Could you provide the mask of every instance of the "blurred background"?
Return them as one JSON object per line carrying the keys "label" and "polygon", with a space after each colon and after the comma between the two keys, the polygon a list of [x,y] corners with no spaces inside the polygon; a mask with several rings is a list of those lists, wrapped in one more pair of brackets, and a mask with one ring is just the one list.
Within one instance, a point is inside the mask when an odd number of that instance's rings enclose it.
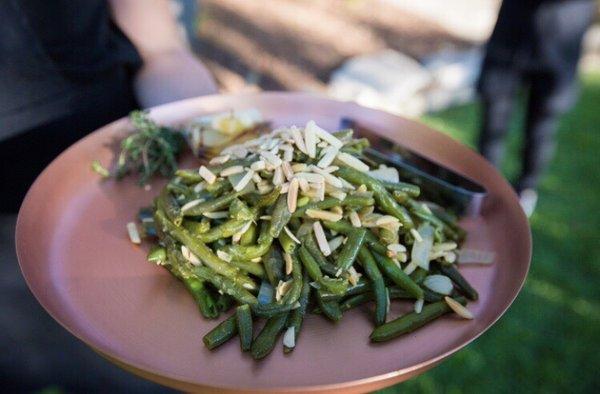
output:
{"label": "blurred background", "polygon": [[[484,46],[494,27],[501,1],[497,0],[259,0],[184,0],[171,2],[171,12],[179,19],[181,33],[214,76],[221,92],[230,93],[266,90],[296,90],[316,92],[419,119],[471,147],[476,148],[483,110],[477,98],[476,86],[484,55]],[[600,384],[597,368],[600,363],[597,346],[600,335],[600,209],[600,159],[600,26],[597,10],[584,36],[578,67],[579,96],[573,107],[560,119],[557,137],[558,147],[552,163],[538,185],[539,203],[531,218],[534,247],[533,261],[525,287],[509,311],[483,336],[433,370],[384,392],[452,393],[559,392],[597,392]],[[0,341],[1,380],[8,391],[67,392],[162,392],[167,390],[129,375],[95,355],[46,316],[31,324],[41,324],[47,335],[27,348],[14,348],[11,335],[26,335],[28,321],[19,323],[3,317]],[[9,316],[20,307],[4,296],[20,291],[23,306],[43,315],[19,276],[13,249],[13,214],[2,216],[0,298],[3,314]],[[525,92],[521,92],[509,127],[507,153],[499,167],[509,180],[515,180],[520,170],[521,129],[526,121]],[[14,353],[27,361],[27,368],[12,362]],[[7,327],[22,324],[20,330]]]}

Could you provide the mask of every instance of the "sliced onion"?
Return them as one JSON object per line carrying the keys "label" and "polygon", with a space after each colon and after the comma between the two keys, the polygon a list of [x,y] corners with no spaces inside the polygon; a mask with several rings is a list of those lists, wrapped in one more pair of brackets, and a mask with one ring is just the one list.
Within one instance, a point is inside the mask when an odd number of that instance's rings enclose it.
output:
{"label": "sliced onion", "polygon": [[424,286],[433,291],[440,294],[447,295],[451,294],[453,288],[452,281],[447,277],[443,275],[439,275],[431,275],[426,277],[423,282]]}
{"label": "sliced onion", "polygon": [[428,223],[424,223],[418,227],[418,232],[421,236],[422,240],[414,242],[411,252],[411,261],[420,267],[426,270],[429,270],[429,257],[433,244],[433,239],[434,229]]}

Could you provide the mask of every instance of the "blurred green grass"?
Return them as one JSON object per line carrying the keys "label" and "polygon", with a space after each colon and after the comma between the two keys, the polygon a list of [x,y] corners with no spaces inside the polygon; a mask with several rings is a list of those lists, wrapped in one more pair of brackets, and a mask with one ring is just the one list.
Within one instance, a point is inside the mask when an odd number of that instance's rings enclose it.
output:
{"label": "blurred green grass", "polygon": [[[556,156],[540,186],[538,207],[531,219],[533,238],[533,260],[527,281],[518,298],[502,319],[480,338],[434,369],[416,378],[382,391],[386,394],[397,393],[571,393],[598,392],[600,385],[600,360],[598,343],[600,337],[600,72],[584,74],[581,78],[581,94],[578,102],[571,112],[561,119]],[[424,122],[473,147],[477,137],[480,109],[477,104],[469,104],[426,116]],[[520,127],[523,121],[522,105],[513,120],[508,142],[507,157],[501,171],[510,179],[515,176],[519,168]]]}

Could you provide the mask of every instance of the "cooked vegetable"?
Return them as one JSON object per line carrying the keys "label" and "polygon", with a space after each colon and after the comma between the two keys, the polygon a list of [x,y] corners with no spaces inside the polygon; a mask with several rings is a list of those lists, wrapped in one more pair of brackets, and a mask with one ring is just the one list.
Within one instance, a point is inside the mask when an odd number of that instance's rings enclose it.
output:
{"label": "cooked vegetable", "polygon": [[[334,322],[341,321],[343,312],[370,301],[375,304],[373,341],[383,341],[413,330],[450,311],[466,318],[473,317],[472,312],[449,299],[458,291],[474,301],[478,295],[455,267],[462,231],[449,214],[435,212],[417,198],[421,192],[418,186],[401,182],[397,169],[383,166],[376,168],[361,154],[368,141],[351,139],[351,130],[330,135],[313,123],[304,128],[279,128],[255,139],[228,146],[206,165],[197,170],[179,170],[155,200],[153,209],[141,219],[152,224],[158,243],[148,255],[148,260],[167,269],[185,284],[205,318],[215,318],[235,306],[235,313],[203,337],[206,347],[213,349],[238,334],[242,351],[249,351],[254,359],[268,356],[283,333],[284,352],[289,353],[298,345],[303,324],[309,309]],[[412,303],[416,311],[386,323],[391,299]],[[263,328],[253,340],[253,322],[267,318]]]}

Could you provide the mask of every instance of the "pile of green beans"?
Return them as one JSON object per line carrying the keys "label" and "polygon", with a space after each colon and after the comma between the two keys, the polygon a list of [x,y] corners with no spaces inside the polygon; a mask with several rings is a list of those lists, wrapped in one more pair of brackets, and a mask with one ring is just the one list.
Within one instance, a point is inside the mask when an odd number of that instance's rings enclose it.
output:
{"label": "pile of green beans", "polygon": [[[478,293],[461,274],[454,263],[453,249],[464,239],[464,232],[449,214],[434,212],[420,201],[420,187],[409,183],[382,181],[347,164],[348,160],[336,159],[328,173],[345,187],[323,197],[298,191],[300,198],[290,207],[291,178],[287,175],[288,184],[274,183],[275,174],[263,165],[254,167],[262,185],[273,183],[268,189],[236,188],[231,178],[217,176],[210,182],[197,170],[179,170],[156,198],[151,211],[155,244],[148,255],[148,260],[169,270],[186,287],[204,318],[217,319],[229,311],[229,315],[203,337],[204,343],[211,351],[238,335],[241,350],[256,359],[262,359],[271,353],[283,335],[284,353],[291,353],[299,340],[304,320],[309,312],[339,324],[350,310],[375,304],[371,311],[374,329],[370,337],[373,342],[385,341],[408,333],[457,308],[457,304],[477,300]],[[435,236],[430,254],[431,264],[427,267],[411,267],[411,248],[421,240],[418,230],[425,225],[433,227]],[[207,168],[216,174],[234,167],[248,171],[262,155],[255,151],[246,158],[221,161]],[[343,153],[361,160],[366,140],[353,140],[351,129],[333,134],[344,141]],[[306,172],[317,165],[322,144],[314,158],[309,157],[304,151],[294,150],[293,161]],[[415,311],[390,321],[391,300],[415,303]],[[452,283],[452,291],[441,294],[426,286],[430,275],[443,276]],[[262,329],[255,330],[258,319],[266,319]],[[445,296],[453,298],[458,303],[448,302]]]}

